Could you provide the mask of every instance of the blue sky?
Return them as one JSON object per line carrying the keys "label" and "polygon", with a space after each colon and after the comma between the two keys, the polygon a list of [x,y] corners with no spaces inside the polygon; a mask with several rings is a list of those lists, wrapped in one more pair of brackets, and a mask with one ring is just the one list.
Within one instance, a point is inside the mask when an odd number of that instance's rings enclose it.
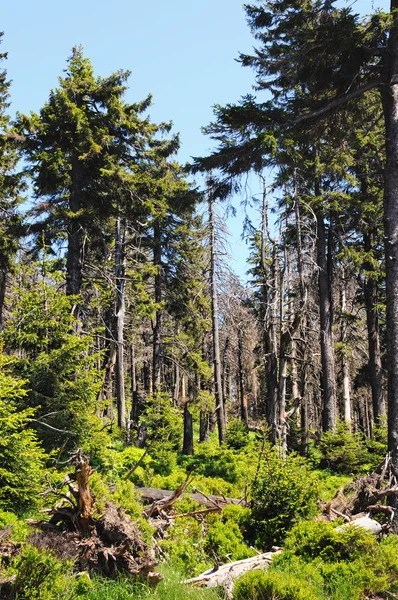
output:
{"label": "blue sky", "polygon": [[[135,101],[144,98],[149,92],[153,94],[154,106],[149,110],[154,121],[173,121],[175,130],[180,132],[182,145],[179,158],[183,163],[193,156],[205,155],[211,147],[211,141],[202,134],[200,128],[212,120],[212,105],[234,102],[250,91],[254,80],[252,70],[243,68],[234,60],[240,52],[250,52],[254,42],[247,25],[240,0],[204,0],[193,2],[185,0],[150,0],[146,2],[134,0],[71,0],[64,2],[53,0],[6,0],[3,4],[0,30],[4,31],[1,52],[8,52],[7,70],[11,83],[12,113],[38,111],[46,100],[50,89],[55,87],[74,45],[82,44],[86,54],[92,61],[96,74],[105,76],[120,68],[132,71],[127,101]],[[238,217],[227,220],[232,236],[233,254],[236,260],[233,266],[240,276],[244,274],[247,250],[239,238],[244,215],[238,210]],[[366,0],[359,0],[354,7],[359,13],[366,13],[372,11],[373,3]],[[253,192],[258,192],[254,181]]]}

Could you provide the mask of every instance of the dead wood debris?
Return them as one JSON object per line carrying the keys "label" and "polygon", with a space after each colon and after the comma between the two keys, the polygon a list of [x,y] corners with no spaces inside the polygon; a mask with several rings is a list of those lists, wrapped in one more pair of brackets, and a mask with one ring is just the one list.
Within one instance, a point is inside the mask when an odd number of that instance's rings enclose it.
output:
{"label": "dead wood debris", "polygon": [[260,554],[256,556],[222,565],[207,571],[196,577],[186,580],[184,583],[188,585],[200,587],[213,588],[222,587],[227,598],[232,598],[232,590],[236,579],[240,577],[245,573],[257,569],[263,569],[268,567],[272,561],[274,557],[280,553],[281,549],[275,549],[276,551]]}
{"label": "dead wood debris", "polygon": [[98,571],[111,578],[121,572],[142,576],[152,582],[161,579],[161,575],[153,572],[157,562],[152,550],[143,539],[138,527],[120,508],[111,503],[107,503],[103,515],[98,518],[93,517],[94,500],[90,491],[89,480],[93,472],[89,464],[89,458],[79,449],[68,462],[74,467],[74,472],[66,476],[63,483],[68,487],[68,492],[64,494],[51,488],[43,493],[53,494],[60,498],[60,502],[53,508],[45,510],[51,517],[49,521],[28,520],[28,523],[42,531],[31,537],[31,541],[39,547],[51,548],[60,556],[70,554],[74,555],[77,567],[81,570],[89,569]]}
{"label": "dead wood debris", "polygon": [[388,454],[386,458],[373,473],[363,476],[356,477],[353,481],[348,483],[343,489],[340,489],[332,500],[322,505],[323,513],[321,519],[332,521],[339,517],[343,518],[348,523],[354,522],[366,517],[370,517],[377,514],[384,515],[384,521],[381,526],[382,531],[386,532],[390,530],[394,521],[398,517],[392,507],[386,504],[388,498],[398,494],[398,482],[392,470],[390,455]]}

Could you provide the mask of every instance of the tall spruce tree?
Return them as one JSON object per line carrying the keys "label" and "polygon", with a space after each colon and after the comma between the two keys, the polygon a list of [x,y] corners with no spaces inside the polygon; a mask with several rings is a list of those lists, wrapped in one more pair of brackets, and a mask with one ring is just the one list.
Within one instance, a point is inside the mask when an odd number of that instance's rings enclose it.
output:
{"label": "tall spruce tree", "polygon": [[[3,311],[8,277],[14,256],[17,250],[19,239],[23,233],[21,216],[17,210],[23,186],[22,176],[17,171],[18,155],[15,136],[12,135],[10,118],[8,114],[9,102],[9,91],[10,83],[7,79],[7,71],[1,67],[0,72],[0,332],[3,326]],[[0,62],[4,61],[8,55],[3,52],[0,56]],[[3,33],[0,33],[0,44],[2,40]]]}

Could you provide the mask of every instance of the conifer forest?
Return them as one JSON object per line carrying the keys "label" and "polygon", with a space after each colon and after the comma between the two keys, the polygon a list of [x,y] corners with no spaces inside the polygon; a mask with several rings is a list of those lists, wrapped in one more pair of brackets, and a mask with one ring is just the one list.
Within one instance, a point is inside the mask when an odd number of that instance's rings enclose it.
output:
{"label": "conifer forest", "polygon": [[[202,127],[213,149],[183,165],[178,160],[180,137],[170,122],[155,122],[151,116],[152,96],[127,101],[130,73],[120,69],[101,77],[82,46],[75,46],[59,67],[60,79],[38,112],[12,113],[12,87],[7,68],[6,32],[0,36],[0,600],[92,600],[377,600],[398,598],[398,0],[391,0],[391,10],[358,15],[355,5],[327,0],[251,0],[241,10],[252,35],[252,52],[237,54],[240,65],[251,72],[253,87],[224,105],[214,105],[213,120]],[[242,230],[249,250],[246,280],[235,274],[225,217],[236,209],[241,197],[247,208]]]}

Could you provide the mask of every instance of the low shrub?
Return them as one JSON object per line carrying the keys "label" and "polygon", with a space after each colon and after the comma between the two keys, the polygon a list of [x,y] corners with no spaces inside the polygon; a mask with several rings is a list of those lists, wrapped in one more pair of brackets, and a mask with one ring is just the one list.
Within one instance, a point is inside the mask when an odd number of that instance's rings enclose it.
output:
{"label": "low shrub", "polygon": [[317,595],[315,595],[309,587],[307,582],[293,575],[271,571],[257,570],[246,573],[236,583],[233,590],[233,600],[317,600]]}
{"label": "low shrub", "polygon": [[246,545],[244,536],[246,532],[246,524],[248,521],[251,513],[250,509],[245,508],[238,506],[230,505],[225,508],[221,515],[212,514],[207,517],[208,529],[204,542],[204,549],[209,558],[222,563],[244,559],[255,555],[256,551]]}
{"label": "low shrub", "polygon": [[344,422],[340,421],[337,426],[336,431],[329,431],[324,433],[319,444],[319,448],[323,457],[321,463],[321,467],[325,467],[342,474],[355,474],[365,470],[369,463],[370,458],[362,435],[359,433],[352,433]]}
{"label": "low shrub", "polygon": [[233,449],[238,450],[245,447],[249,442],[249,431],[247,426],[242,420],[238,419],[231,419],[228,424],[227,428],[226,441],[227,447]]}
{"label": "low shrub", "polygon": [[265,452],[257,476],[251,485],[252,507],[251,524],[249,530],[249,536],[254,545],[264,548],[269,548],[273,545],[278,545],[282,543],[287,533],[298,521],[313,517],[317,512],[318,487],[316,475],[309,468],[305,460],[292,454],[283,459],[277,448],[268,448]]}

